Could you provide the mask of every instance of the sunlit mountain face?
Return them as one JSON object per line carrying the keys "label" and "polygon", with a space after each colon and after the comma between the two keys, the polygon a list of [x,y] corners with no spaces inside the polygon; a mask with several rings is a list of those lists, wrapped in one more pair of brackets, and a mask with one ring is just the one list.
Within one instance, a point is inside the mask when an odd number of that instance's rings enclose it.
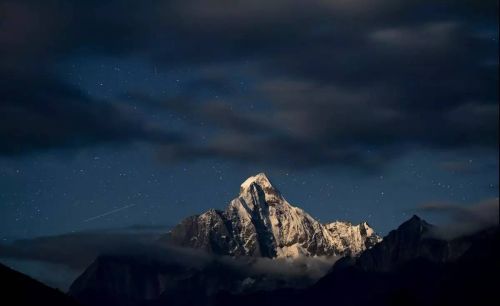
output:
{"label": "sunlit mountain face", "polygon": [[173,228],[170,234],[170,241],[175,245],[183,246],[205,250],[211,253],[233,256],[254,256],[276,258],[290,258],[323,256],[327,257],[349,255],[355,256],[382,240],[366,222],[356,225],[343,221],[337,221],[326,224],[320,223],[303,210],[288,203],[280,192],[271,183],[264,172],[250,177],[241,184],[239,196],[231,201],[229,205],[224,211],[216,210],[210,210],[200,215],[189,217]]}
{"label": "sunlit mountain face", "polygon": [[499,148],[498,1],[443,0],[433,1],[355,0],[221,1],[217,0],[83,1],[0,0],[0,280],[9,284],[7,300],[22,304],[80,305],[302,305],[330,298],[334,305],[481,305],[494,298],[492,284],[485,281],[498,276]]}

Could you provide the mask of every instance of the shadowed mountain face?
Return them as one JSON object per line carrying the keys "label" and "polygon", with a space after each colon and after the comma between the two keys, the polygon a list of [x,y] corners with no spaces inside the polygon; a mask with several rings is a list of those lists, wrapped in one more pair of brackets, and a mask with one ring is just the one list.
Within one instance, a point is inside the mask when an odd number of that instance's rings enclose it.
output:
{"label": "shadowed mountain face", "polygon": [[80,305],[74,300],[62,292],[47,286],[19,272],[13,270],[1,264],[0,265],[0,276],[1,290],[0,305],[42,305],[65,306],[76,306]]}
{"label": "shadowed mountain face", "polygon": [[340,221],[327,224],[322,224],[301,209],[290,205],[282,195],[271,183],[265,174],[261,173],[249,178],[241,184],[239,196],[230,202],[225,211],[221,211],[212,209],[200,215],[192,216],[184,220],[171,231],[171,241],[177,245],[204,250],[215,254],[237,256],[287,257],[309,256],[356,255],[380,241],[380,239],[366,222],[356,225]]}
{"label": "shadowed mountain face", "polygon": [[211,296],[220,290],[239,292],[238,286],[242,284],[245,278],[244,273],[221,263],[215,262],[199,269],[176,263],[165,263],[158,259],[154,259],[147,256],[100,256],[86,271],[83,275],[76,280],[71,287],[70,294],[84,305],[118,305],[122,306],[135,305],[154,305],[158,304],[179,305],[187,305],[208,304]]}
{"label": "shadowed mountain face", "polygon": [[[220,292],[229,292],[237,294],[288,287],[300,288],[312,285],[320,277],[311,272],[311,265],[318,264],[317,259],[309,258],[292,262],[283,259],[253,258],[249,257],[241,258],[214,256],[202,252],[185,249],[176,249],[168,250],[164,249],[157,252],[137,252],[133,254],[112,254],[99,256],[71,286],[69,294],[85,305],[93,306],[104,305],[128,306],[133,305],[213,305],[214,299]],[[331,262],[324,262],[322,276],[331,266]]]}
{"label": "shadowed mountain face", "polygon": [[471,244],[463,239],[458,239],[451,241],[442,240],[435,237],[435,227],[416,216],[413,217],[399,226],[397,230],[393,230],[385,237],[383,242],[376,245],[370,250],[361,254],[355,264],[366,271],[389,271],[401,264],[416,258],[422,258],[435,263],[443,263],[458,258]]}
{"label": "shadowed mountain face", "polygon": [[[182,281],[192,276],[194,271],[185,266],[174,263],[168,264],[163,264],[159,261],[152,258],[137,256],[99,256],[89,267],[72,285],[69,294],[85,305],[140,305],[154,300],[158,300],[164,292],[179,293],[183,290]],[[180,295],[176,298],[181,299]]]}
{"label": "shadowed mountain face", "polygon": [[460,238],[450,241],[439,240],[432,237],[432,226],[417,217],[413,217],[387,236],[383,241],[357,258],[345,258],[338,261],[330,272],[313,286],[304,290],[284,289],[243,295],[219,295],[217,305],[303,305],[307,303],[323,303],[327,301],[333,305],[486,305],[492,305],[497,296],[493,279],[497,278],[500,268],[498,261],[499,251],[499,228],[495,227],[470,236]]}

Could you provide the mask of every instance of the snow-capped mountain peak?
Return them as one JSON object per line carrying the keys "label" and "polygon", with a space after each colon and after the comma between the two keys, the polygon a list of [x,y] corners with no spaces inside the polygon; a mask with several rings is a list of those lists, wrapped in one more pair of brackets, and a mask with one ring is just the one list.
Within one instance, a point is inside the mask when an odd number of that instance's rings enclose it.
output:
{"label": "snow-capped mountain peak", "polygon": [[303,210],[290,204],[273,185],[264,172],[250,177],[241,184],[239,196],[231,201],[224,211],[212,210],[200,215],[187,218],[172,230],[172,241],[177,245],[199,248],[219,254],[241,256],[287,257],[333,255],[356,255],[381,240],[367,223],[353,225],[348,222],[339,221],[323,225]]}
{"label": "snow-capped mountain peak", "polygon": [[265,173],[261,173],[250,177],[246,180],[240,185],[240,189],[239,198],[244,199],[246,203],[253,204],[257,204],[262,203],[270,205],[282,204],[285,201],[279,190],[274,187],[271,182],[268,178]]}
{"label": "snow-capped mountain peak", "polygon": [[260,186],[263,188],[274,189],[273,185],[272,184],[268,178],[265,173],[260,173],[258,174],[250,177],[245,180],[241,185],[240,193],[248,190],[252,184],[256,184]]}

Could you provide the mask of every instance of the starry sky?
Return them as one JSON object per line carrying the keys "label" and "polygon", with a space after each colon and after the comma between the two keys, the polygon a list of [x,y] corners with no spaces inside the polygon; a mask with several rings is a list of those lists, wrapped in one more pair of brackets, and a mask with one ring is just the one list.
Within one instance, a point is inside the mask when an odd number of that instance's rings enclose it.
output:
{"label": "starry sky", "polygon": [[324,222],[342,219],[358,222],[365,220],[382,234],[388,232],[430,202],[467,207],[498,197],[498,1],[446,0],[327,0],[223,1],[219,0],[77,1],[0,0],[0,239],[6,240],[87,230],[145,225],[170,227],[186,216],[212,208],[223,209],[238,193],[240,184],[249,176],[264,171],[288,200]]}

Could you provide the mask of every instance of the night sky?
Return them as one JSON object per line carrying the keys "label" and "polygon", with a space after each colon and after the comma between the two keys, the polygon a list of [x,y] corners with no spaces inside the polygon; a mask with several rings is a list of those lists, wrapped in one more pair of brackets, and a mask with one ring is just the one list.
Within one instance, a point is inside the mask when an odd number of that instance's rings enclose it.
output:
{"label": "night sky", "polygon": [[187,216],[212,208],[223,209],[238,193],[240,184],[249,176],[264,171],[289,201],[324,222],[340,219],[356,222],[365,221],[384,234],[430,203],[470,207],[498,197],[499,186],[498,175],[498,1],[456,0],[327,0],[221,1],[209,0],[149,1],[58,1],[0,0],[0,239],[8,240],[92,229],[126,227],[134,225],[172,226]]}

